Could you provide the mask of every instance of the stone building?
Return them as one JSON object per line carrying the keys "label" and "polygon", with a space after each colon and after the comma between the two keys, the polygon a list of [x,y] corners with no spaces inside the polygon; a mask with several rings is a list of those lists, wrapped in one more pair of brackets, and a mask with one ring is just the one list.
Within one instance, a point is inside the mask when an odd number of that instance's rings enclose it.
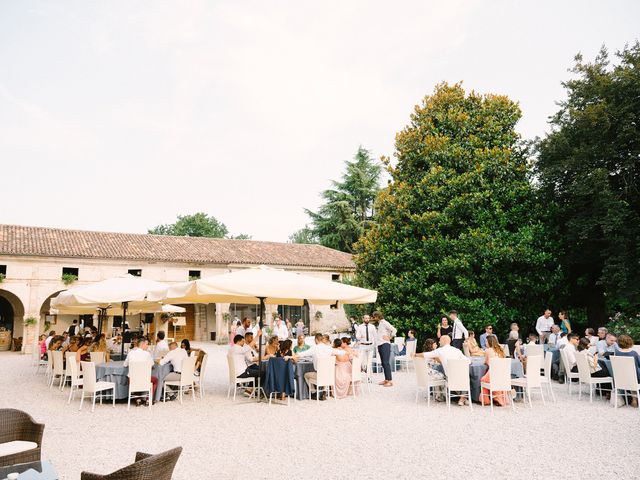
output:
{"label": "stone building", "polygon": [[[341,280],[354,272],[355,268],[351,255],[318,245],[292,244],[246,240],[161,236],[142,234],[114,233],[9,225],[0,225],[0,328],[10,331],[13,338],[24,337],[23,351],[31,351],[35,334],[50,331],[63,332],[76,318],[88,326],[96,321],[97,315],[50,315],[50,299],[65,289],[129,273],[162,282],[180,282],[259,265],[267,265],[329,280]],[[181,304],[185,308],[186,326],[174,329],[161,314],[128,316],[130,328],[141,328],[150,333],[163,328],[172,337],[205,340],[227,342],[232,319],[248,316],[255,320],[257,306],[246,304],[218,304]],[[267,306],[266,322],[278,313],[294,322],[301,317],[311,332],[345,328],[348,324],[342,307],[306,305],[301,307],[283,306]],[[108,333],[117,317],[110,316],[104,329]],[[24,326],[24,320],[35,317],[36,326]],[[62,278],[73,282],[67,286]]]}

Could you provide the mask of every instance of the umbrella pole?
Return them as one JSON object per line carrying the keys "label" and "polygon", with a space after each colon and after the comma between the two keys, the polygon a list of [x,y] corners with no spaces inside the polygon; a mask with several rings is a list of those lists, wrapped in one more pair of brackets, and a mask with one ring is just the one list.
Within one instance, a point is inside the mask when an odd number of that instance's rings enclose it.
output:
{"label": "umbrella pole", "polygon": [[[258,364],[259,368],[257,395],[258,403],[261,399],[261,393],[265,393],[264,392],[261,386],[262,357],[262,342],[263,338],[262,331],[264,325],[263,321],[265,306],[264,302],[266,297],[259,297],[260,302],[259,315],[259,321],[258,325],[259,329],[259,356],[259,360]],[[264,394],[264,395],[266,399],[266,394]]]}
{"label": "umbrella pole", "polygon": [[121,347],[121,358],[124,359],[124,338],[126,319],[126,315],[128,304],[128,302],[122,302],[123,315],[122,318],[122,331],[123,331]]}

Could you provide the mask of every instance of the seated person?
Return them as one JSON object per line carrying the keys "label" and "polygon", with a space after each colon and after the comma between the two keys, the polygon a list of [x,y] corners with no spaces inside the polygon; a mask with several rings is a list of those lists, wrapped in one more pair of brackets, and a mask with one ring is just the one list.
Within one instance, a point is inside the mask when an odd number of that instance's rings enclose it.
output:
{"label": "seated person", "polygon": [[[584,352],[587,358],[590,370],[591,377],[608,377],[610,375],[606,367],[601,366],[598,361],[598,354],[590,352],[591,341],[587,338],[581,338],[578,343],[577,350],[579,352]],[[604,396],[609,400],[612,388],[611,383],[597,384],[597,390],[605,390]],[[577,372],[577,365],[571,369],[573,372]]]}
{"label": "seated person", "polygon": [[347,352],[351,358],[354,356],[358,356],[358,352],[352,349],[351,344],[351,338],[349,337],[343,337],[339,340],[341,340],[341,348]]}
{"label": "seated person", "polygon": [[590,345],[591,346],[595,346],[597,342],[599,339],[595,334],[595,330],[592,328],[587,328],[585,331],[585,338],[589,339]]}
{"label": "seated person", "polygon": [[293,353],[298,353],[303,352],[307,350],[311,347],[305,343],[305,339],[304,335],[299,335],[297,338],[297,344],[293,349]]}
{"label": "seated person", "polygon": [[607,333],[604,339],[598,341],[596,345],[598,354],[603,358],[607,358],[611,355],[615,353],[616,347],[616,336],[611,333]]}
{"label": "seated person", "polygon": [[508,338],[507,343],[509,350],[509,354],[511,358],[517,358],[521,360],[523,357],[517,332],[512,330],[509,334]]}
{"label": "seated person", "polygon": [[122,335],[118,334],[111,338],[107,341],[107,345],[109,350],[111,354],[117,354],[121,352],[122,342]]}
{"label": "seated person", "polygon": [[538,335],[535,333],[530,333],[528,337],[528,339],[527,343],[530,344],[537,344],[539,339]]}
{"label": "seated person", "polygon": [[487,337],[490,336],[494,336],[497,340],[497,336],[493,333],[493,327],[490,325],[486,325],[485,328],[485,333],[481,334],[480,339],[480,346],[483,350],[487,348]]}
{"label": "seated person", "polygon": [[275,357],[281,357],[287,359],[292,358],[293,354],[292,347],[292,342],[290,339],[286,339],[280,344],[279,349],[276,353]]}
{"label": "seated person", "polygon": [[[618,339],[618,347],[615,353],[616,356],[631,357],[634,359],[635,369],[636,369],[637,381],[640,382],[640,355],[637,351],[633,350],[633,339],[627,335],[620,335]],[[630,405],[634,407],[638,407],[638,403],[637,392],[631,392],[631,401]]]}
{"label": "seated person", "polygon": [[[153,359],[151,354],[148,350],[148,341],[146,338],[142,337],[137,339],[135,348],[131,349],[128,353],[124,363],[125,368],[131,363],[138,362],[148,362],[153,365]],[[158,380],[157,377],[152,375],[150,379],[152,384],[152,399],[155,394],[157,387]],[[142,399],[136,399],[136,405],[138,406],[142,404]],[[145,402],[147,404],[151,400],[147,398]]]}
{"label": "seated person", "polygon": [[475,337],[475,333],[473,330],[469,330],[469,335],[467,339],[464,343],[468,349],[470,356],[484,357],[484,351],[478,344]]}
{"label": "seated person", "polygon": [[277,352],[280,350],[280,346],[279,337],[274,335],[270,338],[265,350],[264,354],[262,358],[264,359],[268,359],[273,356],[276,356]]}
{"label": "seated person", "polygon": [[406,355],[406,346],[408,342],[413,342],[417,341],[416,336],[416,332],[414,329],[410,329],[407,334],[407,339],[406,337],[405,342],[402,349],[397,356],[401,356]]}
{"label": "seated person", "polygon": [[[165,365],[170,362],[172,366],[172,372],[165,376],[165,380],[174,381],[179,381],[180,379],[182,364],[184,360],[188,358],[188,355],[185,349],[179,348],[177,342],[173,341],[168,345],[169,351],[160,359],[156,359],[156,362],[160,365]],[[177,396],[174,394],[169,398],[172,400]]]}
{"label": "seated person", "polygon": [[556,346],[561,334],[559,326],[555,324],[551,326],[551,332],[549,336],[548,341],[547,343],[551,346]]}

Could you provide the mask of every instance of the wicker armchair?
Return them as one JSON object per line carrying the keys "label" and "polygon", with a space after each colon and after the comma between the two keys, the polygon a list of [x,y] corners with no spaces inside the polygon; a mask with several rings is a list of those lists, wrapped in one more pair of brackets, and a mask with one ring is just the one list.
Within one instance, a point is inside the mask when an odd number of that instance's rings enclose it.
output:
{"label": "wicker armchair", "polygon": [[155,455],[137,452],[134,463],[127,466],[110,474],[103,475],[86,472],[81,472],[81,480],[171,480],[172,474],[179,457],[182,451],[182,447],[175,448]]}
{"label": "wicker armchair", "polygon": [[16,441],[28,441],[37,443],[38,447],[24,452],[0,456],[0,466],[7,466],[22,463],[40,461],[41,457],[42,438],[45,425],[35,422],[33,418],[25,412],[15,409],[0,409],[0,443]]}

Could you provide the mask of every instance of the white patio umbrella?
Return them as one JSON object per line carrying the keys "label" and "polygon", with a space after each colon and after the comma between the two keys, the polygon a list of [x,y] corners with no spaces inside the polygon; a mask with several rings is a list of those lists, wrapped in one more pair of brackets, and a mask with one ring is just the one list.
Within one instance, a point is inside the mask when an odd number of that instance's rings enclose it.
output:
{"label": "white patio umbrella", "polygon": [[[187,309],[174,305],[162,304],[155,302],[129,302],[127,310],[127,314],[154,313],[184,313]],[[54,315],[57,314],[62,315],[67,314],[71,315],[84,314],[91,314],[103,308],[97,304],[78,307],[62,306],[50,309],[50,314]],[[120,304],[108,308],[110,315],[120,316],[124,313]]]}
{"label": "white patio umbrella", "polygon": [[[50,307],[56,309],[63,309],[69,307],[83,307],[90,306],[101,309],[103,313],[114,305],[121,304],[123,316],[123,326],[126,319],[127,310],[130,302],[138,302],[143,303],[147,302],[147,294],[151,291],[166,287],[162,283],[129,275],[120,276],[87,285],[78,286],[62,292],[51,300]],[[124,341],[121,352],[124,354]]]}
{"label": "white patio umbrella", "polygon": [[[259,304],[259,327],[263,329],[264,309],[265,303],[272,304],[303,305],[305,300],[314,304],[334,304],[338,302],[353,304],[374,303],[377,298],[377,291],[347,285],[336,282],[268,267],[264,266],[251,268],[166,287],[157,291],[150,292],[147,298],[151,300],[165,301],[169,303],[177,302],[202,303],[226,302],[255,303]],[[259,336],[259,366],[261,361],[262,348],[262,336]],[[260,391],[260,377],[258,378],[258,388]]]}

